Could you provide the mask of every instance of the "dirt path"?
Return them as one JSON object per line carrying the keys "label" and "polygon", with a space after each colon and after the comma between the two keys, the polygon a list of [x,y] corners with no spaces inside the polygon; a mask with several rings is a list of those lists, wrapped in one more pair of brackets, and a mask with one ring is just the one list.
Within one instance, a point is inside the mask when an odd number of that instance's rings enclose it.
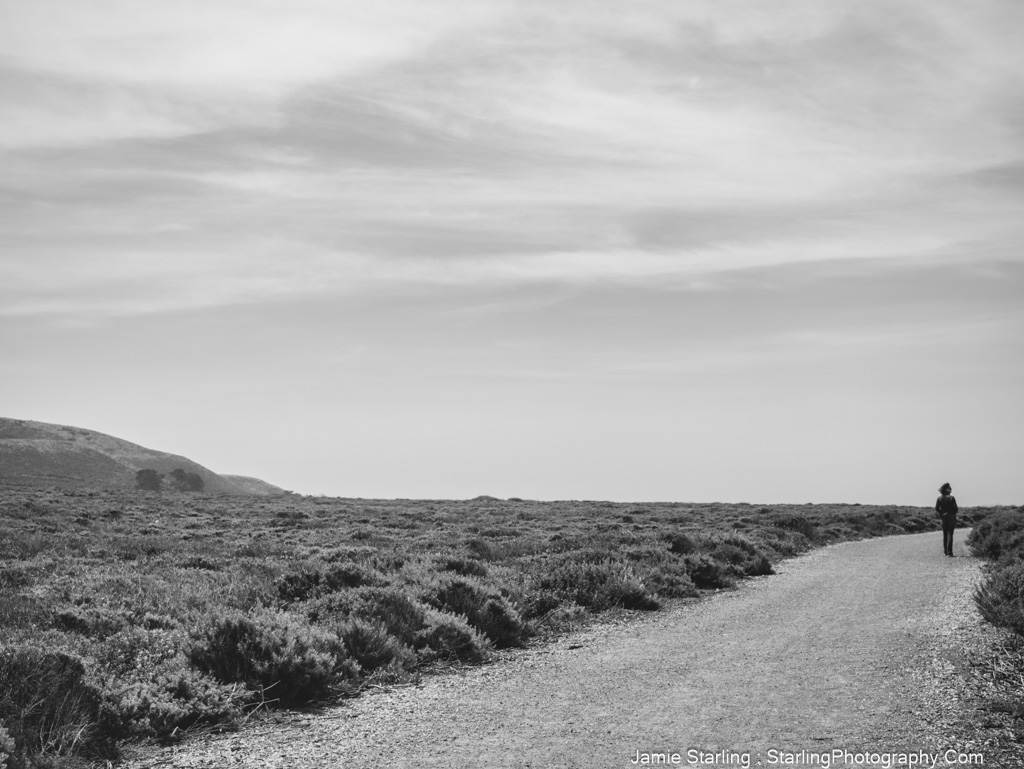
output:
{"label": "dirt path", "polygon": [[[808,755],[840,748],[853,752],[956,751],[967,754],[980,749],[945,729],[960,720],[963,706],[950,682],[963,635],[980,632],[970,593],[978,577],[978,561],[965,555],[958,531],[957,559],[942,558],[940,536],[934,533],[877,539],[828,547],[781,564],[778,575],[755,580],[736,591],[620,626],[596,628],[542,649],[525,651],[502,663],[425,681],[422,685],[362,697],[327,712],[232,735],[211,736],[164,752],[132,766],[228,767],[402,767],[459,769],[473,767],[631,767],[647,753],[679,753],[681,766],[729,766],[755,766],[826,766]],[[832,766],[856,766],[857,762],[830,759]]]}

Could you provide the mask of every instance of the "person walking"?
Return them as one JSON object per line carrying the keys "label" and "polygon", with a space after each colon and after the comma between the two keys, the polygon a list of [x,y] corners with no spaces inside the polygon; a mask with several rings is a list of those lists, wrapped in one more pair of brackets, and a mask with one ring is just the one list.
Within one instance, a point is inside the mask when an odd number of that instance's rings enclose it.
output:
{"label": "person walking", "polygon": [[935,510],[939,513],[942,525],[943,535],[943,548],[945,556],[953,557],[953,535],[956,524],[956,517],[958,510],[956,501],[952,494],[952,489],[950,483],[944,483],[939,490],[940,494],[935,505]]}

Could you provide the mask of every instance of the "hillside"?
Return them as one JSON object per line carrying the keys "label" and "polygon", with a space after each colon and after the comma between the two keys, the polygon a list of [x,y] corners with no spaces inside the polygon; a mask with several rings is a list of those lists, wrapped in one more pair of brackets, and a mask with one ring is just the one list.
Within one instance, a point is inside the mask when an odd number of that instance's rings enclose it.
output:
{"label": "hillside", "polygon": [[135,488],[135,473],[141,469],[153,469],[166,475],[178,467],[203,479],[205,491],[215,493],[266,495],[285,493],[282,489],[254,478],[220,475],[185,457],[151,449],[105,434],[81,428],[24,420],[0,418],[0,482],[22,486],[49,486],[103,488]]}
{"label": "hillside", "polygon": [[253,477],[227,474],[221,474],[220,477],[230,482],[244,493],[252,495],[277,495],[286,493],[284,489],[257,478]]}

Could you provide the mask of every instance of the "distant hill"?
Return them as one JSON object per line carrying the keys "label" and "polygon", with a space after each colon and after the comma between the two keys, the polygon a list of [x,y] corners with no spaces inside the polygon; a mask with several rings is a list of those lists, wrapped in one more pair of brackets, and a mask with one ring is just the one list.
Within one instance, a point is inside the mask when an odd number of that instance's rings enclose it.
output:
{"label": "distant hill", "polygon": [[237,475],[221,474],[220,477],[230,482],[242,490],[242,493],[254,495],[278,495],[287,493],[285,490],[262,480],[258,478]]}
{"label": "distant hill", "polygon": [[0,482],[26,486],[50,486],[104,488],[135,488],[136,472],[141,469],[152,469],[166,476],[178,467],[203,479],[205,492],[247,495],[265,495],[284,494],[284,490],[258,479],[242,476],[220,475],[184,457],[143,447],[118,438],[82,428],[0,417]]}

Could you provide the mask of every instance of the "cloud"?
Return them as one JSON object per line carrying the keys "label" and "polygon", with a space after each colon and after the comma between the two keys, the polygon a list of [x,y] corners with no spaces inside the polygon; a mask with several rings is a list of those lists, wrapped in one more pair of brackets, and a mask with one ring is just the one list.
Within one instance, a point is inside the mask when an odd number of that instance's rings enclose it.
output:
{"label": "cloud", "polygon": [[218,90],[228,88],[273,92],[282,87],[348,74],[406,55],[448,33],[493,19],[502,13],[502,6],[449,0],[430,4],[403,1],[372,4],[323,0],[261,0],[208,2],[195,0],[144,7],[129,0],[84,0],[71,6],[56,0],[36,0],[5,4],[4,56],[30,69],[54,73],[75,73],[80,77],[97,81]]}
{"label": "cloud", "polygon": [[0,146],[37,146],[145,136],[171,136],[229,125],[264,123],[275,118],[278,105],[295,87],[356,74],[410,55],[446,36],[483,23],[491,23],[503,13],[501,5],[470,3],[459,0],[427,4],[404,1],[368,4],[312,0],[284,3],[273,0],[205,2],[197,0],[145,7],[127,0],[84,0],[70,6],[57,0],[14,1],[0,11],[0,46],[5,102],[0,113]]}
{"label": "cloud", "polygon": [[469,3],[190,2],[147,8],[115,0],[67,4],[7,3],[0,29],[0,85],[9,96],[0,107],[0,148],[5,148],[0,220],[6,312],[113,315],[226,305],[329,292],[375,291],[387,286],[521,285],[614,283],[712,285],[714,274],[791,263],[963,256],[978,246],[985,259],[1004,258],[1022,232],[1015,213],[1024,123],[1009,96],[1019,92],[1022,55],[1008,29],[1021,12],[995,0],[967,9],[956,3],[841,4],[732,2],[639,2],[626,13],[615,4]]}

